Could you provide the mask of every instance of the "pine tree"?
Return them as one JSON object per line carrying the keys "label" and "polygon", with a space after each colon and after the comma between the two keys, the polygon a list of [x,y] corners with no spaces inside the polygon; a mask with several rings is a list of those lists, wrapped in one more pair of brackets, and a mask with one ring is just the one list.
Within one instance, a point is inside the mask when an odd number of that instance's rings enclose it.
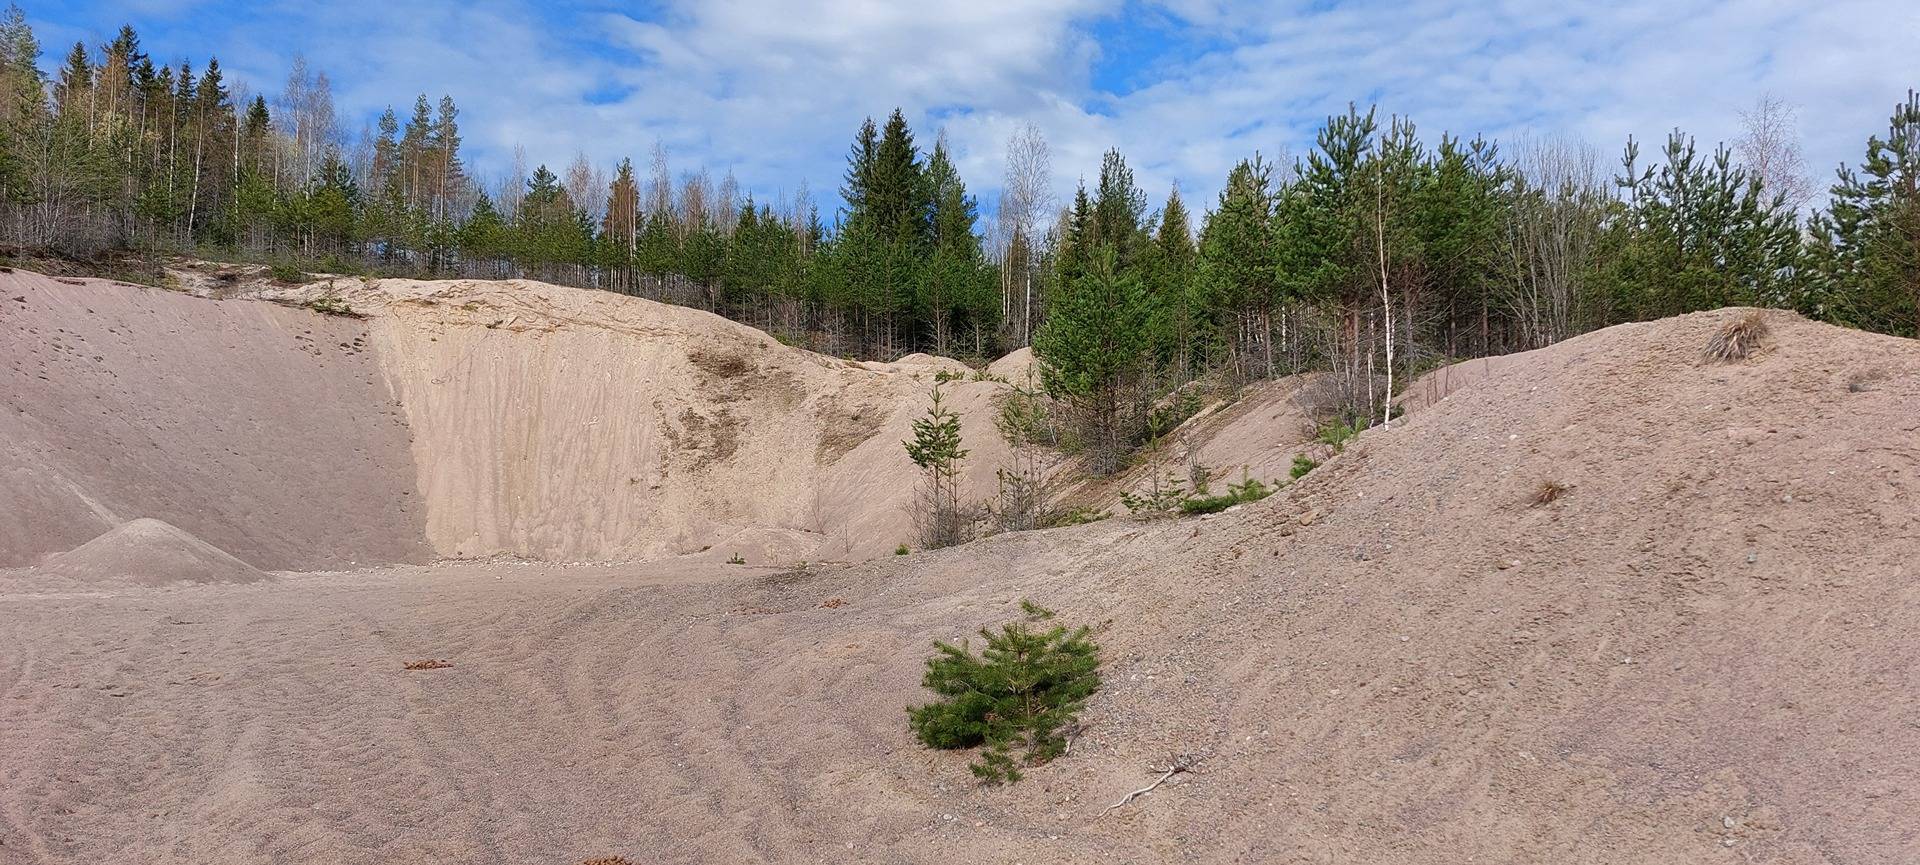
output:
{"label": "pine tree", "polygon": [[1920,336],[1920,92],[1909,91],[1907,99],[1894,107],[1886,137],[1870,136],[1864,160],[1858,169],[1843,165],[1832,188],[1830,211],[1815,218],[1811,227],[1811,259],[1816,276],[1813,287],[1798,303],[1805,312],[1831,321],[1908,336]]}
{"label": "pine tree", "polygon": [[975,336],[975,352],[980,350],[986,334],[998,326],[999,302],[993,287],[994,276],[983,257],[976,229],[977,203],[968,193],[947,152],[944,140],[938,140],[925,172],[932,200],[932,253],[920,270],[917,310],[929,320],[933,333],[934,352],[944,354],[950,350],[957,321],[969,326]]}
{"label": "pine tree", "polygon": [[[985,747],[980,760],[969,769],[989,785],[1021,780],[1020,766],[1042,765],[1064,754],[1068,742],[1062,731],[1073,724],[1086,701],[1101,686],[1099,650],[1088,627],[1072,628],[1049,623],[1055,613],[1023,600],[1024,620],[1003,625],[998,633],[982,627],[983,651],[976,657],[968,643],[935,642],[936,655],[928,660],[923,685],[941,696],[940,701],[909,709],[910,728],[926,746],[943,749]],[[1020,749],[1026,751],[1017,761],[1012,753]]]}
{"label": "pine tree", "polygon": [[946,405],[941,388],[936,384],[931,393],[931,404],[926,414],[912,422],[914,437],[903,443],[909,457],[922,473],[922,485],[913,515],[922,549],[937,549],[962,543],[969,539],[973,521],[963,508],[959,491],[961,469],[969,451],[963,446],[960,416]]}
{"label": "pine tree", "polygon": [[1151,331],[1152,308],[1137,273],[1120,271],[1115,250],[1104,246],[1097,250],[1085,272],[1061,285],[1048,299],[1048,316],[1034,338],[1034,348],[1041,365],[1041,383],[1050,396],[1069,402],[1090,470],[1099,476],[1113,473],[1122,466],[1126,455],[1145,433],[1147,385],[1155,339]]}
{"label": "pine tree", "polygon": [[450,219],[455,205],[455,201],[466,183],[465,169],[458,152],[462,141],[458,125],[458,109],[451,95],[442,95],[429,136],[429,147],[434,156],[432,176],[431,209],[436,219]]}
{"label": "pine tree", "polygon": [[1617,256],[1609,273],[1616,315],[1628,319],[1654,318],[1728,305],[1787,305],[1792,299],[1788,281],[1799,255],[1796,219],[1777,195],[1769,196],[1756,178],[1732,163],[1729,150],[1718,147],[1710,159],[1701,159],[1693,139],[1677,131],[1669,135],[1661,164],[1638,168],[1638,144],[1630,139],[1622,162],[1624,173],[1617,181],[1626,196],[1627,217],[1615,223]]}
{"label": "pine tree", "polygon": [[1198,256],[1195,293],[1202,299],[1200,305],[1219,318],[1207,323],[1224,338],[1227,357],[1235,370],[1246,376],[1257,368],[1272,373],[1272,357],[1270,316],[1278,297],[1279,264],[1273,234],[1274,198],[1270,188],[1271,168],[1257,155],[1251,160],[1243,160],[1233,169],[1202,234]]}
{"label": "pine tree", "polygon": [[1188,379],[1192,364],[1200,360],[1196,351],[1204,341],[1203,331],[1204,311],[1199,304],[1195,283],[1197,254],[1189,214],[1176,186],[1160,212],[1145,266],[1147,292],[1158,322],[1155,330],[1164,337],[1164,343],[1156,353],[1160,360],[1174,369],[1178,378]]}

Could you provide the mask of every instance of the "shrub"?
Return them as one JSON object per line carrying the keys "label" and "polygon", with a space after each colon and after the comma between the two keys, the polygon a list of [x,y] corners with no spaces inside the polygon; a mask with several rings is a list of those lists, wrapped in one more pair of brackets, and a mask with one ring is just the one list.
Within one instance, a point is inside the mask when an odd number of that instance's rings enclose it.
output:
{"label": "shrub", "polygon": [[1137,491],[1123,491],[1120,495],[1121,502],[1131,513],[1142,514],[1168,513],[1179,509],[1189,497],[1188,491],[1175,472],[1169,470],[1162,474],[1150,475],[1147,487]]}
{"label": "shrub", "polygon": [[312,299],[304,304],[307,308],[325,315],[337,316],[353,318],[364,318],[364,316],[354,311],[346,300],[334,295],[329,294]]}
{"label": "shrub", "polygon": [[897,556],[905,556],[910,554],[910,548],[905,544],[901,544],[896,547],[894,554]]}
{"label": "shrub", "polygon": [[1364,428],[1363,422],[1355,421],[1350,424],[1342,421],[1335,421],[1320,428],[1316,437],[1318,441],[1331,447],[1336,454],[1343,452],[1346,443],[1358,435]]}
{"label": "shrub", "polygon": [[[1024,620],[1003,625],[997,633],[983,627],[979,633],[987,644],[977,656],[965,640],[958,645],[935,641],[936,655],[928,660],[923,684],[943,698],[908,710],[911,729],[926,746],[941,749],[985,748],[970,770],[989,785],[1018,781],[1023,776],[1019,767],[1045,764],[1062,753],[1068,741],[1060,732],[1072,724],[1087,698],[1100,688],[1098,649],[1088,628],[1041,624],[1053,619],[1054,613],[1023,600]],[[1012,752],[1025,750],[1017,760]]]}
{"label": "shrub", "polygon": [[935,372],[934,376],[936,384],[942,384],[965,379],[966,374],[956,372],[945,369],[940,369]]}
{"label": "shrub", "polygon": [[1174,395],[1163,404],[1150,410],[1148,417],[1148,438],[1157,439],[1170,433],[1198,413],[1204,406],[1204,401],[1199,389],[1190,387]]}
{"label": "shrub", "polygon": [[1107,511],[1087,506],[1080,506],[1052,514],[1040,525],[1044,528],[1053,528],[1086,524],[1103,520],[1108,518],[1112,515]]}
{"label": "shrub", "polygon": [[304,283],[308,276],[296,265],[286,262],[278,262],[270,265],[268,269],[271,277],[278,281],[288,283]]}
{"label": "shrub", "polygon": [[1241,483],[1229,485],[1227,494],[1216,496],[1207,496],[1187,499],[1180,503],[1180,510],[1186,514],[1208,514],[1222,511],[1234,505],[1263,499],[1269,496],[1277,489],[1278,485],[1270,486],[1256,479],[1244,476]]}
{"label": "shrub", "polygon": [[1729,363],[1746,359],[1759,350],[1770,334],[1770,328],[1761,312],[1754,310],[1721,325],[1709,339],[1703,351],[1705,358],[1712,362]]}
{"label": "shrub", "polygon": [[1290,473],[1291,478],[1297,480],[1310,472],[1319,466],[1319,462],[1310,458],[1303,454],[1298,454],[1293,457]]}

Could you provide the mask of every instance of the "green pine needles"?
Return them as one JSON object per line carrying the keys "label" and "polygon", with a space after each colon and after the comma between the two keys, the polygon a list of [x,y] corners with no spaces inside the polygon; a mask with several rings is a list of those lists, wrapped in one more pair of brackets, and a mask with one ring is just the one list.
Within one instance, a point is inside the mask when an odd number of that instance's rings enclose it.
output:
{"label": "green pine needles", "polygon": [[987,644],[977,656],[966,640],[957,645],[936,641],[936,655],[928,660],[923,684],[943,697],[939,701],[909,709],[910,727],[926,746],[942,749],[984,748],[980,759],[968,768],[986,783],[999,784],[1021,780],[1020,766],[1043,765],[1064,752],[1068,739],[1061,732],[1071,726],[1084,703],[1100,686],[1098,647],[1092,640],[1090,628],[1048,624],[1055,613],[1023,600],[1024,620],[1003,625],[997,633],[983,627],[979,633]]}

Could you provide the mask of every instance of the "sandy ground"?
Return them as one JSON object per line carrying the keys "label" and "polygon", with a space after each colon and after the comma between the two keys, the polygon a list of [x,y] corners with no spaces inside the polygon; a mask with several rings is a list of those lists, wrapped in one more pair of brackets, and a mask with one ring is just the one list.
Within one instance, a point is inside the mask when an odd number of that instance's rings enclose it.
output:
{"label": "sandy ground", "polygon": [[[1707,335],[1735,310],[1591,333],[1477,378],[1387,431],[1374,431],[1276,497],[1203,519],[1111,520],[829,570],[782,572],[693,561],[574,567],[497,561],[304,575],[255,584],[45,591],[28,570],[0,580],[0,862],[570,862],[616,854],[638,862],[1240,862],[1870,863],[1920,861],[1920,641],[1920,345],[1772,316],[1774,344],[1757,359],[1725,366],[1698,360]],[[1005,790],[975,787],[960,755],[921,750],[904,726],[930,642],[1010,617],[1023,597],[1099,627],[1108,677],[1069,756]],[[1198,756],[1200,769],[1115,812],[1106,808],[1174,753]],[[1554,502],[1534,500],[1546,480],[1566,488]],[[429,658],[452,667],[406,672],[402,663]]]}

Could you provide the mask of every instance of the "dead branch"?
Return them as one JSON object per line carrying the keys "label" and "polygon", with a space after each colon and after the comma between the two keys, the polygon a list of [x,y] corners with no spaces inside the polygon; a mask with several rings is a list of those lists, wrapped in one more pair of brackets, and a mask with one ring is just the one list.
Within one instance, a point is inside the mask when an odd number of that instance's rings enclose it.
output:
{"label": "dead branch", "polygon": [[1152,792],[1175,775],[1190,771],[1198,764],[1199,759],[1190,755],[1176,755],[1170,759],[1169,764],[1165,769],[1155,766],[1148,766],[1153,771],[1162,772],[1161,776],[1151,784],[1128,793],[1125,797],[1107,808],[1103,815],[1128,804],[1137,798]]}

